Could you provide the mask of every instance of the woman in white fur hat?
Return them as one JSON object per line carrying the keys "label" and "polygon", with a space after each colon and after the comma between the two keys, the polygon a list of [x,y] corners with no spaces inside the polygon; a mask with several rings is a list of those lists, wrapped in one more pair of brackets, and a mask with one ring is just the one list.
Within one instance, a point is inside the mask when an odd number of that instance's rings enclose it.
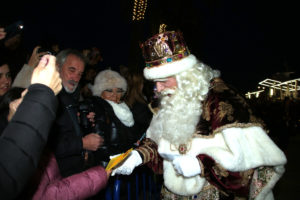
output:
{"label": "woman in white fur hat", "polygon": [[[98,128],[100,133],[104,139],[104,144],[98,151],[94,152],[94,156],[95,164],[100,164],[106,166],[110,159],[109,156],[122,153],[133,147],[135,142],[138,140],[138,126],[135,125],[133,115],[128,106],[123,102],[122,98],[126,92],[127,88],[127,82],[118,72],[110,70],[106,70],[99,72],[94,81],[94,85],[91,87],[93,95],[92,102],[95,109],[95,123]],[[125,188],[121,187],[121,195],[127,195]],[[126,183],[121,185],[126,186]]]}
{"label": "woman in white fur hat", "polygon": [[92,92],[94,96],[92,101],[95,109],[96,117],[95,115],[96,126],[99,126],[103,135],[105,142],[104,147],[97,152],[100,152],[102,161],[109,161],[109,156],[123,152],[131,148],[137,140],[137,136],[134,124],[134,121],[132,113],[127,105],[122,101],[122,97],[123,97],[127,89],[127,85],[126,81],[118,72],[110,70],[106,70],[99,72],[95,79],[94,84],[92,87]]}

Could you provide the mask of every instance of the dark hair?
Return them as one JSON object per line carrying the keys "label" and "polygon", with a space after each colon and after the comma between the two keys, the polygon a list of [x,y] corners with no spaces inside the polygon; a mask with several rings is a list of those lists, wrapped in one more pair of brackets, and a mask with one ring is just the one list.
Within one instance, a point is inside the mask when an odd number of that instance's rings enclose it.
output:
{"label": "dark hair", "polygon": [[13,101],[21,97],[22,92],[26,89],[25,88],[17,87],[13,87],[3,95],[0,99],[0,111],[1,115],[7,116],[9,112],[9,104]]}
{"label": "dark hair", "polygon": [[8,58],[7,60],[7,57],[3,55],[0,54],[0,66],[2,66],[6,64],[9,66],[10,66],[10,62]]}

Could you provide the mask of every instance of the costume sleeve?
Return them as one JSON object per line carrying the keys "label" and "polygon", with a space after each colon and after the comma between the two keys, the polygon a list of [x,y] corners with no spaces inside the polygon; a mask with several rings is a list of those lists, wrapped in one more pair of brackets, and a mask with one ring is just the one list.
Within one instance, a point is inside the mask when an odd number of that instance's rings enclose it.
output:
{"label": "costume sleeve", "polygon": [[27,93],[11,121],[4,131],[0,139],[0,197],[6,199],[14,199],[22,190],[31,176],[32,176],[36,168],[40,158],[40,155],[47,142],[50,128],[55,118],[57,104],[57,100],[52,90],[44,85],[38,84],[34,84],[29,87]]}
{"label": "costume sleeve", "polygon": [[156,143],[152,140],[148,138],[147,137],[144,141],[143,139],[141,146],[138,147],[134,150],[137,150],[140,154],[142,158],[143,162],[143,164],[145,164],[149,167],[155,172],[153,173],[162,174],[163,172],[163,161],[162,157],[158,154],[157,147]]}
{"label": "costume sleeve", "polygon": [[[226,140],[222,135],[220,142],[229,148],[225,152],[223,147],[213,147],[224,154],[224,160],[226,155],[228,155],[235,161],[238,163],[236,156],[245,156],[247,153],[234,154],[230,152],[231,148],[239,148],[239,144],[234,145],[234,141],[241,141],[247,144],[247,136],[243,136],[243,134],[247,134],[251,135],[251,129],[247,132],[244,128],[250,128],[256,126],[262,126],[263,122],[254,116],[252,111],[242,96],[235,90],[225,85],[223,81],[219,80],[213,84],[213,88],[210,92],[207,99],[204,103],[203,119],[208,125],[208,135],[215,138],[215,134],[223,134],[222,131],[227,130],[226,135]],[[221,153],[219,157],[216,157],[217,153],[215,149],[214,153],[208,154],[201,154],[196,157],[200,160],[200,165],[202,169],[202,175],[211,183],[228,195],[231,195],[244,197],[249,195],[249,188],[254,169],[245,166],[244,170],[231,171],[227,170],[219,163],[215,160],[222,157]],[[246,147],[239,151],[252,151],[250,146],[247,150]],[[232,128],[233,132],[228,128]],[[253,129],[253,133],[257,130]]]}
{"label": "costume sleeve", "polygon": [[252,175],[254,170],[250,169],[243,172],[231,172],[225,169],[220,165],[216,163],[214,159],[207,155],[203,154],[202,154],[197,157],[200,161],[201,171],[202,169],[201,176],[205,177],[210,183],[218,188],[228,195],[232,195],[237,196],[244,197],[249,195],[249,187]]}

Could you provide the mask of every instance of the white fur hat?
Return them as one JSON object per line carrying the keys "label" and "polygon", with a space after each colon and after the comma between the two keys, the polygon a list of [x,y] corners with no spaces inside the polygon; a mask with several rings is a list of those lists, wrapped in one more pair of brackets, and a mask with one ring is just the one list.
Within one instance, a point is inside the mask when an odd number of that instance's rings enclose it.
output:
{"label": "white fur hat", "polygon": [[118,72],[110,70],[104,70],[100,72],[99,72],[95,78],[94,83],[94,84],[91,89],[94,96],[101,96],[102,92],[107,89],[120,88],[124,90],[124,93],[127,89],[127,83],[126,81]]}
{"label": "white fur hat", "polygon": [[153,80],[163,78],[169,77],[180,73],[195,66],[196,63],[198,62],[195,56],[191,54],[190,55],[186,57],[179,60],[168,63],[165,63],[161,65],[148,68],[144,68],[144,74],[145,78],[149,80]]}

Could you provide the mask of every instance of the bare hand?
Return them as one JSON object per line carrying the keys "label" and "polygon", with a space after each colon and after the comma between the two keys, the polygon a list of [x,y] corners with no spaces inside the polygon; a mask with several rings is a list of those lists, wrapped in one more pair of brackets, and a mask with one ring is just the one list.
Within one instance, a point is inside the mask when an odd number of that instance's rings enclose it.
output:
{"label": "bare hand", "polygon": [[48,55],[44,55],[40,61],[37,67],[34,69],[31,80],[31,84],[37,83],[45,85],[52,89],[56,96],[59,93],[62,88],[62,81],[56,67],[56,59],[54,56]]}
{"label": "bare hand", "polygon": [[34,68],[37,66],[42,56],[47,54],[46,52],[42,52],[38,53],[38,51],[40,47],[41,46],[36,46],[33,51],[31,56],[28,62],[28,65]]}
{"label": "bare hand", "polygon": [[83,146],[84,149],[92,151],[95,151],[103,144],[104,140],[102,137],[97,134],[93,133],[91,133],[87,135],[82,138]]}
{"label": "bare hand", "polygon": [[28,90],[26,88],[22,93],[20,98],[16,99],[13,101],[9,103],[9,113],[7,117],[7,120],[10,121],[14,115],[17,109],[23,100],[24,97]]}
{"label": "bare hand", "polygon": [[87,117],[89,120],[89,121],[93,123],[94,121],[95,123],[94,117],[95,119],[95,112],[89,112],[89,115],[88,113]]}
{"label": "bare hand", "polygon": [[108,180],[112,172],[112,170],[106,170],[107,176]]}

